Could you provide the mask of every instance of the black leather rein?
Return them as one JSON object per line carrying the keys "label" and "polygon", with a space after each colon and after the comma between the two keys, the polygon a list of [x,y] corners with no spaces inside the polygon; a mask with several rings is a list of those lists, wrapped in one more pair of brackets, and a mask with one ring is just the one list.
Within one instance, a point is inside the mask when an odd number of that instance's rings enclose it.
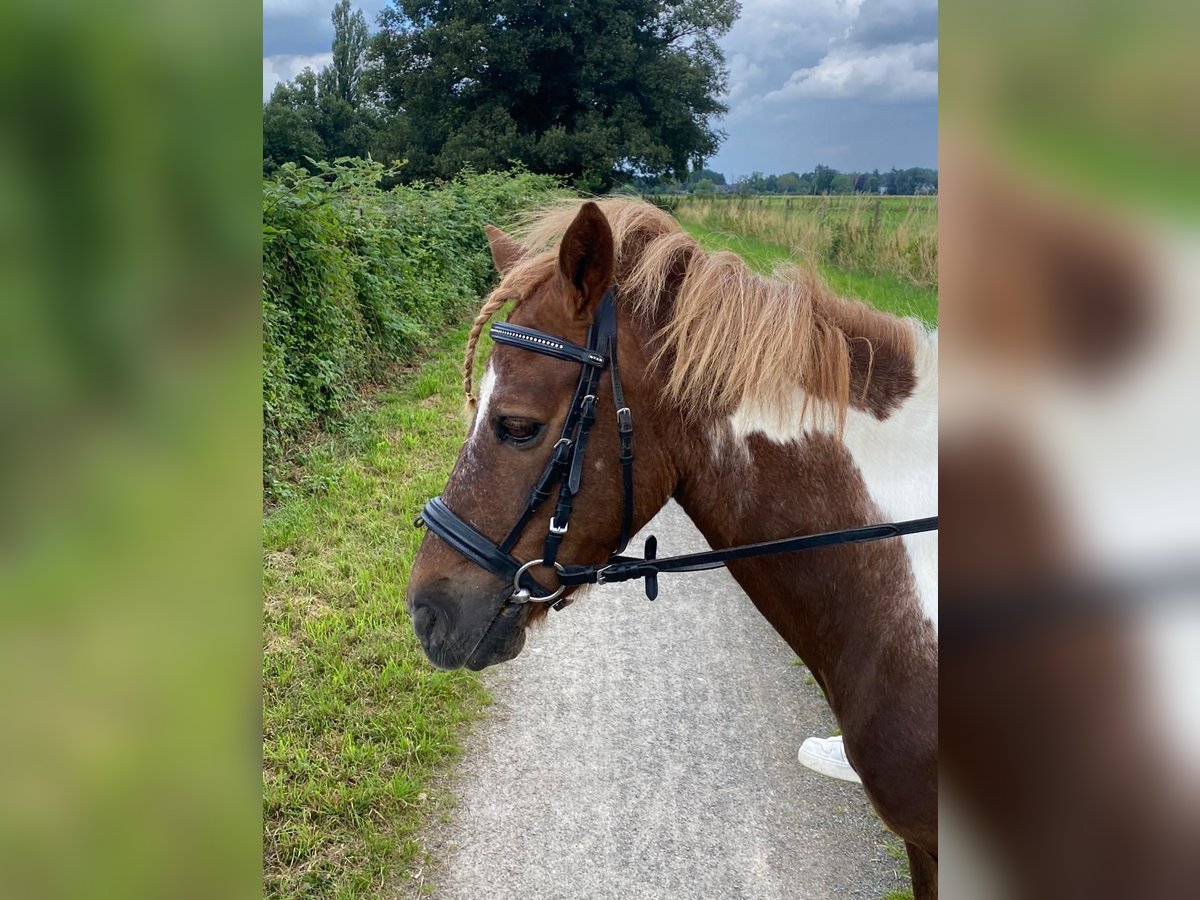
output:
{"label": "black leather rein", "polygon": [[[506,605],[534,602],[552,603],[554,609],[562,609],[572,598],[560,598],[568,586],[590,583],[603,584],[644,578],[647,597],[653,601],[658,594],[657,575],[664,572],[691,572],[723,567],[730,561],[873,541],[938,530],[938,516],[893,523],[885,523],[659,559],[655,558],[657,538],[648,537],[642,558],[621,556],[629,540],[633,514],[633,421],[623,395],[617,359],[617,326],[615,288],[608,289],[588,330],[586,347],[540,331],[507,323],[494,323],[489,330],[493,341],[581,364],[581,373],[562,432],[521,516],[500,544],[494,543],[462,519],[438,497],[429,501],[414,524],[426,527],[467,559],[514,586]],[[579,489],[589,435],[595,419],[597,392],[603,369],[609,368],[617,416],[624,502],[620,537],[613,555],[602,565],[563,565],[557,562],[557,552],[568,527],[575,497]],[[521,564],[510,552],[539,508],[550,497],[556,484],[560,491],[540,558]],[[536,566],[554,567],[560,582],[558,589],[548,593],[529,573]]]}

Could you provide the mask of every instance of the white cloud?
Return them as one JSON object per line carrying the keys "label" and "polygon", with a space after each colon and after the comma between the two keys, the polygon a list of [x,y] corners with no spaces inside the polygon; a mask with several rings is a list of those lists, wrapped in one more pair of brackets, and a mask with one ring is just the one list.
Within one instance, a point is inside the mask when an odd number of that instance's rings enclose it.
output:
{"label": "white cloud", "polygon": [[315,73],[332,62],[332,54],[327,52],[313,55],[279,55],[263,58],[263,101],[268,100],[276,84],[282,81],[290,81],[306,67],[312,68]]}
{"label": "white cloud", "polygon": [[734,105],[742,98],[751,92],[753,85],[763,73],[763,67],[754,62],[743,53],[738,52],[732,54],[728,59],[729,76],[727,93],[723,99],[730,105]]}
{"label": "white cloud", "polygon": [[743,0],[741,15],[731,30],[720,42],[730,69],[727,93],[723,99],[731,105],[735,117],[743,104],[753,102],[784,81],[798,66],[814,64],[826,53],[831,43],[843,37],[854,20],[858,7],[858,0]]}
{"label": "white cloud", "polygon": [[832,49],[817,65],[796,70],[782,87],[769,93],[764,100],[770,103],[804,98],[857,99],[881,101],[909,101],[934,99],[937,95],[938,82],[937,63],[938,49],[937,40],[917,44],[909,43],[870,48],[848,46]]}
{"label": "white cloud", "polygon": [[818,163],[859,170],[915,165],[936,165],[937,61],[937,0],[743,0],[743,14],[722,42],[730,72],[726,101],[731,111],[717,124],[728,132],[728,138],[710,165],[729,176],[753,171],[803,171]]}

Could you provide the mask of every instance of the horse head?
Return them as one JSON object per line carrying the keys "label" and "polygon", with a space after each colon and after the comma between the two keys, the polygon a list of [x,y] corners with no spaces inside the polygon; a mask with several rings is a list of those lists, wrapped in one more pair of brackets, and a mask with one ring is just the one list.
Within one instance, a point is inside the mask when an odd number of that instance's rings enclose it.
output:
{"label": "horse head", "polygon": [[[672,490],[670,462],[648,405],[647,360],[628,312],[609,295],[617,264],[611,225],[595,202],[583,203],[554,249],[534,254],[504,232],[489,227],[489,244],[502,282],[485,303],[469,340],[466,385],[473,415],[468,434],[441,499],[449,515],[479,543],[498,549],[520,564],[546,558],[547,536],[552,534],[558,560],[584,565],[605,561],[618,547],[623,531],[639,528],[665,503]],[[406,597],[417,635],[429,659],[438,667],[478,669],[514,658],[522,650],[527,626],[546,615],[546,602],[510,603],[515,583],[504,573],[478,564],[431,530],[418,550]],[[544,352],[553,337],[561,345],[585,348],[607,295],[612,304],[614,345],[594,348],[603,365],[596,367],[587,432],[580,438],[581,362]],[[622,427],[610,380],[613,354],[619,358],[625,409],[644,413],[637,422],[636,504],[627,495],[622,468]],[[490,317],[507,301],[517,301],[506,324],[513,335],[537,335],[512,344],[498,341],[487,362],[477,399],[471,396],[471,367],[479,334]],[[549,562],[528,567],[536,600],[557,591],[555,572]],[[570,491],[570,520],[559,524],[553,517],[562,510],[562,491]],[[543,488],[543,501],[532,508],[531,493],[536,486]],[[630,504],[630,522],[623,522],[623,501]],[[573,588],[565,588],[559,598],[570,598]]]}

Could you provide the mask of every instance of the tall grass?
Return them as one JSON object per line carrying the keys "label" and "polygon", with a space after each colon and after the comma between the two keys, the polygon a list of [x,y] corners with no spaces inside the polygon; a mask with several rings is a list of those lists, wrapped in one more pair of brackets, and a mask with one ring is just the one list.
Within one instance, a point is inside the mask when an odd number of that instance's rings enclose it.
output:
{"label": "tall grass", "polygon": [[864,273],[894,276],[921,288],[937,289],[937,197],[876,197],[863,195],[811,197],[756,197],[734,196],[662,198],[659,202],[683,220],[714,232],[761,240],[781,246],[798,259]]}

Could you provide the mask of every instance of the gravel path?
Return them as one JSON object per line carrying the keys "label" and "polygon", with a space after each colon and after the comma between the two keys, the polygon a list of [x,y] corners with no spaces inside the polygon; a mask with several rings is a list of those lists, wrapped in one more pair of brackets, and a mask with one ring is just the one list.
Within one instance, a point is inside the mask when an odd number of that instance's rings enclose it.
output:
{"label": "gravel path", "polygon": [[[427,875],[439,900],[561,900],[565,898],[755,898],[880,898],[887,890],[907,886],[887,845],[902,846],[883,829],[858,786],[826,779],[800,766],[795,753],[804,736],[829,734],[835,724],[820,692],[790,651],[724,571],[663,578],[658,602],[646,602],[639,581],[599,588],[531,634],[523,654],[514,661],[486,671],[496,704],[469,739],[454,789],[459,801],[431,849],[442,865]],[[704,540],[673,503],[650,524],[663,556],[706,548]]]}

